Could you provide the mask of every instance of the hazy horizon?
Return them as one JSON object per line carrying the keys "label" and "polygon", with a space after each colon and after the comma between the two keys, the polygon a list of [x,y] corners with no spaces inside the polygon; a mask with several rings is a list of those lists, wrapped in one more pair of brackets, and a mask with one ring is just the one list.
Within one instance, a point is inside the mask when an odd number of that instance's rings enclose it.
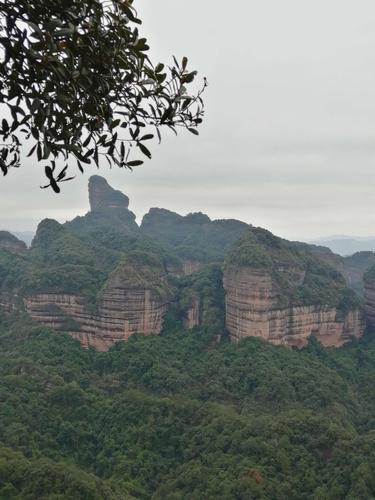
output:
{"label": "hazy horizon", "polygon": [[328,3],[321,0],[308,4],[295,0],[238,2],[235,9],[220,9],[212,0],[183,2],[165,0],[155,3],[138,0],[135,4],[144,23],[141,32],[149,38],[152,60],[168,62],[172,56],[188,56],[192,68],[208,78],[209,84],[205,97],[206,117],[199,139],[185,132],[176,137],[166,134],[161,146],[153,144],[153,159],[132,173],[117,169],[109,170],[105,165],[98,171],[93,167],[73,181],[64,185],[60,196],[38,187],[44,183],[43,169],[24,158],[24,167],[0,179],[0,228],[18,231],[33,230],[41,219],[48,217],[63,221],[88,212],[87,178],[95,173],[105,176],[110,184],[130,196],[130,209],[140,218],[151,207],[158,206],[184,214],[201,210],[213,218],[234,218],[265,228],[288,239],[311,240],[337,234],[369,236],[375,233],[374,197],[375,175],[375,35],[373,28],[375,5],[368,0],[350,4],[333,0]]}

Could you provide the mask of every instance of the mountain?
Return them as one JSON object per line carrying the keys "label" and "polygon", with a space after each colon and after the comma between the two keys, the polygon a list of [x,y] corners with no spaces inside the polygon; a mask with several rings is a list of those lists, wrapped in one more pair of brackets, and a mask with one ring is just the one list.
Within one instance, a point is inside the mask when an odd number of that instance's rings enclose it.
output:
{"label": "mountain", "polygon": [[220,339],[227,328],[233,341],[246,336],[259,336],[274,343],[304,346],[312,334],[325,345],[340,345],[353,337],[360,337],[364,329],[364,320],[355,293],[348,288],[343,277],[334,267],[346,269],[342,258],[315,247],[283,240],[260,228],[256,228],[235,220],[212,220],[200,212],[182,216],[164,209],[152,209],[145,216],[140,227],[136,224],[135,216],[129,209],[129,197],[112,188],[102,177],[92,176],[89,182],[89,213],[64,224],[47,219],[40,223],[30,249],[14,254],[5,249],[0,256],[0,302],[7,311],[22,308],[33,319],[60,332],[67,332],[84,346],[106,351],[119,340],[126,340],[135,333],[161,334],[165,322],[188,328],[207,327],[215,338]]}
{"label": "mountain", "polygon": [[375,252],[375,238],[355,238],[344,236],[346,237],[341,237],[323,238],[310,242],[313,244],[330,248],[333,252],[342,256],[350,256],[356,253],[361,252]]}
{"label": "mountain", "polygon": [[355,253],[352,255],[344,257],[333,252],[330,248],[318,245],[314,245],[297,242],[296,243],[299,247],[311,252],[315,256],[324,262],[335,268],[339,272],[343,275],[346,280],[347,285],[355,291],[359,296],[363,296],[364,288],[364,275],[371,267],[375,265],[375,252],[364,251]]}
{"label": "mountain", "polygon": [[16,253],[17,254],[26,252],[26,244],[8,231],[0,231],[0,249],[8,251],[12,253]]}
{"label": "mountain", "polygon": [[90,206],[90,210],[84,217],[77,217],[71,221],[66,223],[65,226],[69,231],[88,241],[93,241],[95,245],[107,248],[113,251],[118,251],[122,252],[131,249],[139,237],[140,233],[135,214],[129,210],[129,198],[125,195],[109,186],[106,180],[99,176],[93,176],[89,178],[88,193]]}
{"label": "mountain", "polygon": [[212,220],[206,215],[200,212],[182,216],[165,209],[153,208],[142,218],[141,231],[150,237],[160,242],[185,261],[185,267],[197,270],[204,264],[208,262],[222,262],[226,252],[233,243],[240,238],[248,226],[244,223],[236,220]]}
{"label": "mountain", "polygon": [[351,338],[363,336],[364,322],[359,306],[359,301],[354,292],[348,288],[342,275],[333,268],[313,255],[309,248],[284,240],[261,228],[249,228],[246,234],[233,248],[226,257],[224,276],[224,287],[226,291],[226,325],[233,339],[237,340],[249,336],[257,336],[277,344],[288,344],[300,347],[306,345],[310,336],[316,337],[324,345],[341,345]]}
{"label": "mountain", "polygon": [[27,246],[30,246],[35,233],[34,231],[12,231],[12,235],[13,234],[20,240],[25,242]]}
{"label": "mountain", "polygon": [[375,267],[365,273],[364,305],[339,270],[357,269],[352,282],[362,286],[362,275],[374,256],[360,253],[349,261],[325,248],[281,239],[266,230],[234,221],[212,221],[201,212],[183,217],[163,209],[152,209],[138,228],[127,198],[96,176],[89,181],[89,213],[64,224],[50,219],[41,220],[30,248],[7,233],[0,233],[0,499],[131,500],[217,499],[228,500],[375,499],[375,334]]}

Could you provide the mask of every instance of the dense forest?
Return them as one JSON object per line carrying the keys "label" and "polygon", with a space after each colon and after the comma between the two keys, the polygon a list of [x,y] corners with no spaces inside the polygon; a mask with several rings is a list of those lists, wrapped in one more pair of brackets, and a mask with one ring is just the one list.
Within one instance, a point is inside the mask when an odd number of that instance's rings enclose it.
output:
{"label": "dense forest", "polygon": [[[336,237],[315,242],[289,241],[259,226],[264,223],[283,234],[303,237],[340,232],[372,233],[373,144],[368,132],[374,110],[372,105],[373,9],[346,2],[237,2],[236,9],[219,2],[182,9],[176,2],[137,2],[133,0],[0,0],[0,174],[8,179],[16,168],[25,167],[3,190],[0,236],[0,500],[375,500],[375,250],[368,242]],[[39,182],[34,169],[38,164],[45,176],[39,188],[59,194],[79,174],[106,167],[136,172],[164,138],[164,133],[190,132],[181,149],[158,150],[155,167],[134,183],[117,173],[116,180],[139,194],[137,215],[131,211],[129,197],[96,174],[88,179],[88,213],[81,212],[83,200],[44,198],[36,203],[30,187]],[[205,120],[205,89],[210,91],[210,114],[200,146],[192,142]],[[139,221],[139,208],[167,199],[184,214],[153,206]],[[242,216],[246,222],[230,218],[212,219],[202,211],[189,212],[199,200],[218,217]],[[27,242],[4,229],[22,227],[37,229]],[[164,63],[155,59],[172,42],[177,56]],[[191,67],[190,60],[207,69],[207,78]],[[75,205],[81,215],[64,221]],[[159,33],[156,46],[151,41],[155,27]],[[35,228],[38,214],[45,218]]]}
{"label": "dense forest", "polygon": [[259,339],[249,338],[235,344],[227,342],[224,336],[219,345],[206,327],[185,331],[175,321],[168,321],[161,336],[134,335],[128,342],[116,344],[107,354],[83,349],[76,340],[33,324],[25,315],[2,317],[0,331],[0,498],[5,499],[209,499],[369,499],[375,497],[375,340],[370,334],[339,349],[324,349],[314,339],[302,350],[273,346]]}
{"label": "dense forest", "polygon": [[[242,285],[249,316],[255,299],[275,294],[274,308],[309,305],[319,319],[328,306],[336,308],[325,327],[328,333],[338,325],[337,318],[360,305],[360,300],[339,271],[325,260],[337,258],[320,249],[325,258],[316,257],[317,248],[283,240],[265,230],[234,221],[212,221],[201,213],[183,216],[161,209],[151,209],[139,228],[127,206],[127,197],[109,187],[103,179],[96,177],[90,182],[102,189],[90,191],[91,212],[62,225],[48,218],[41,222],[30,249],[4,232],[0,244],[0,463],[0,500],[121,500],[125,499],[184,500],[267,500],[367,500],[375,497],[375,338],[370,327],[360,341],[353,338],[354,329],[344,338],[345,347],[325,348],[313,337],[303,332],[306,340],[304,349],[273,345],[248,333],[236,343],[227,325],[225,271],[234,267],[239,277],[231,293],[240,297]],[[160,328],[149,329],[147,336],[134,329],[128,337],[115,336],[101,353],[67,334],[82,333],[100,310],[104,321],[93,328],[94,335],[103,336],[107,325],[118,324],[121,334],[128,319],[152,308],[139,298],[156,296],[155,318],[160,312]],[[47,298],[53,291],[76,302],[69,294],[80,294],[87,309],[71,309],[71,316]],[[48,323],[42,326],[38,309],[28,312],[26,299],[39,291],[46,305]],[[105,286],[112,291],[105,303],[119,303],[119,310],[128,308],[131,312],[122,324],[118,311],[102,307]],[[242,272],[250,269],[250,276],[258,277],[258,271],[273,285],[266,289],[261,282],[242,280]],[[294,319],[297,325],[312,322],[295,314]],[[368,271],[365,282],[372,281],[375,271]]]}

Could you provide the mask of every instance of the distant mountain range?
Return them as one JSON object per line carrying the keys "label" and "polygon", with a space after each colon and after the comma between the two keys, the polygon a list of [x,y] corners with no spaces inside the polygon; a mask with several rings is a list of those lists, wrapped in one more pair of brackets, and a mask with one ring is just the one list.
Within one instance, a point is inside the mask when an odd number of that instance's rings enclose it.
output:
{"label": "distant mountain range", "polygon": [[363,237],[341,236],[334,236],[332,237],[322,238],[311,241],[309,243],[330,248],[334,253],[344,256],[348,256],[352,255],[357,252],[368,251],[375,251],[375,236],[371,237]]}

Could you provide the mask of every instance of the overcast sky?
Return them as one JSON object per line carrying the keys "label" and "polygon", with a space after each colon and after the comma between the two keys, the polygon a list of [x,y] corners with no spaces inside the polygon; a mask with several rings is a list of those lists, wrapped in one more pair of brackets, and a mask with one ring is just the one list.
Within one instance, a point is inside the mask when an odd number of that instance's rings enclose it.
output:
{"label": "overcast sky", "polygon": [[[210,84],[205,96],[206,118],[199,138],[183,132],[178,138],[167,135],[162,145],[153,147],[153,159],[132,173],[103,167],[100,173],[130,197],[131,208],[140,219],[150,207],[159,206],[184,214],[193,211],[203,211],[213,218],[234,218],[265,227],[282,236],[293,239],[306,239],[335,234],[375,235],[375,0],[238,0],[234,2],[211,0],[134,0],[144,24],[142,31],[149,39],[154,60],[170,61],[171,56],[188,56],[193,69],[198,69],[201,77],[206,76]],[[63,221],[87,211],[87,175],[78,175],[76,180],[65,185],[59,196],[38,187],[44,181],[41,169],[30,163],[0,179],[0,227],[20,230],[33,229],[41,218],[50,217]],[[93,167],[87,174],[98,173]]]}

